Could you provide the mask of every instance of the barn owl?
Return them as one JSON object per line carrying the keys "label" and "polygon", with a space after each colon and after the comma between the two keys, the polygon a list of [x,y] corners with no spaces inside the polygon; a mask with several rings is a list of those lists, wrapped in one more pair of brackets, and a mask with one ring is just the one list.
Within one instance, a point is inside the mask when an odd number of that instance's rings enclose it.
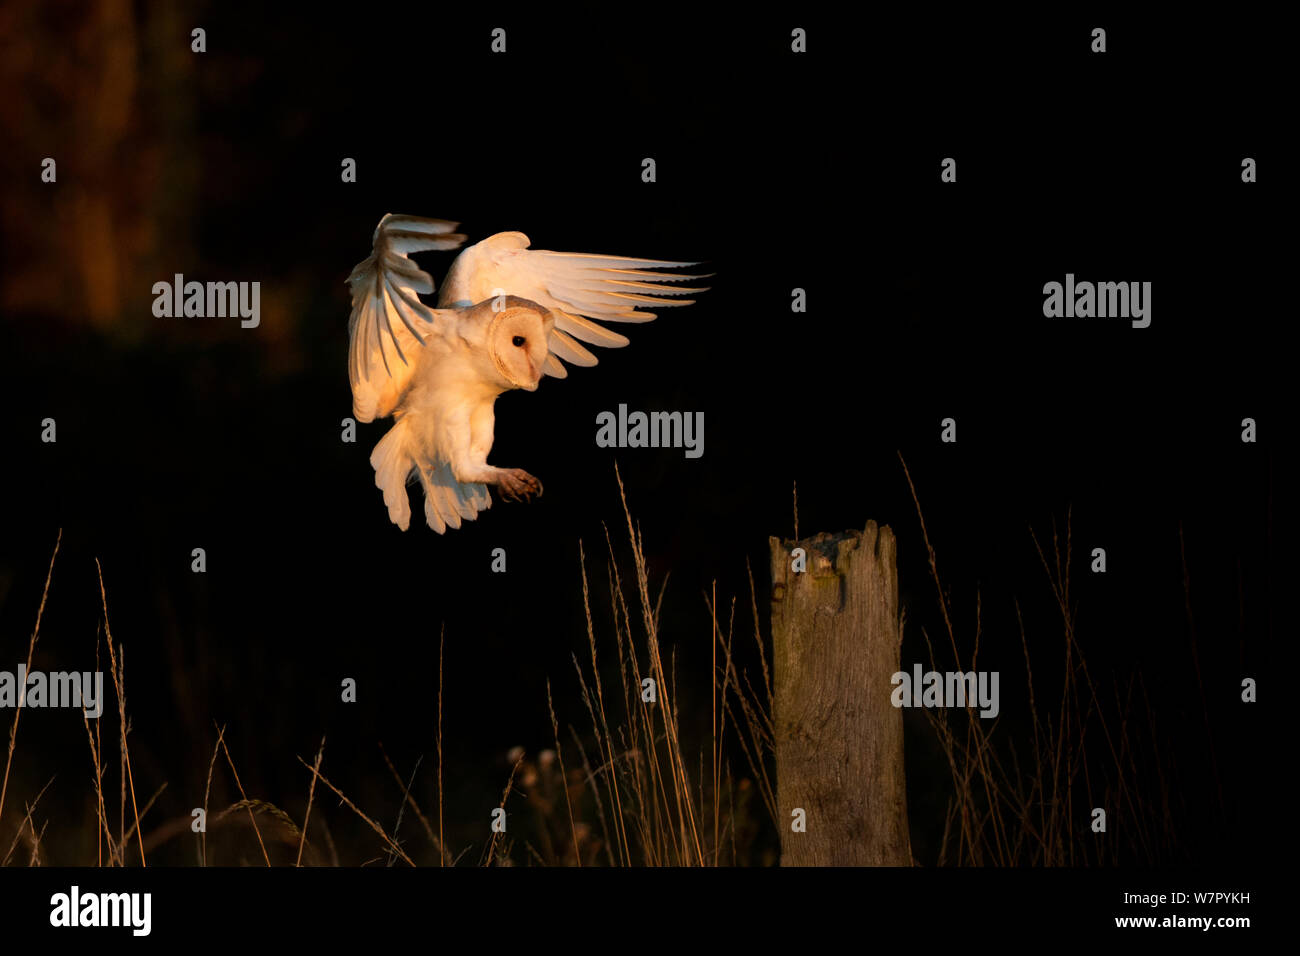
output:
{"label": "barn owl", "polygon": [[596,365],[597,359],[581,342],[606,347],[623,347],[629,340],[592,320],[641,323],[656,317],[640,307],[689,305],[694,299],[671,298],[706,290],[670,284],[704,277],[650,270],[689,266],[695,263],[531,250],[529,237],[519,232],[500,232],[462,251],[446,275],[434,309],[421,302],[417,295],[434,293],[433,279],[410,260],[410,252],[459,249],[466,239],[451,221],[387,214],[374,231],[372,255],[357,265],[348,279],[351,291],[349,370],[355,416],[361,423],[392,415],[396,422],[373,449],[370,460],[391,521],[405,531],[411,519],[407,485],[418,479],[423,488],[426,523],[440,534],[491,506],[487,485],[495,485],[499,496],[516,500],[542,494],[542,483],[522,469],[496,467],[486,462],[494,437],[495,397],[510,389],[536,390],[543,375],[566,378],[565,362],[580,366]]}

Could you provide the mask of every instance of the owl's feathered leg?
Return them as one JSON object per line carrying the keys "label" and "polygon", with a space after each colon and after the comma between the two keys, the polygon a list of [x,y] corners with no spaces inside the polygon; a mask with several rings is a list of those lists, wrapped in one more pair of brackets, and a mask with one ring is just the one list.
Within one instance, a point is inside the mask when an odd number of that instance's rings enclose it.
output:
{"label": "owl's feathered leg", "polygon": [[542,484],[538,479],[525,471],[517,468],[501,468],[489,465],[485,462],[479,464],[453,459],[451,465],[452,474],[457,482],[468,484],[476,483],[496,486],[500,497],[504,500],[530,499],[532,495],[542,496],[543,491]]}
{"label": "owl's feathered leg", "polygon": [[469,418],[469,428],[461,445],[450,449],[450,464],[452,473],[458,482],[487,484],[497,486],[499,496],[506,500],[517,500],[543,494],[540,481],[522,469],[496,467],[488,464],[486,459],[493,443],[494,425],[493,403],[489,401],[473,409]]}

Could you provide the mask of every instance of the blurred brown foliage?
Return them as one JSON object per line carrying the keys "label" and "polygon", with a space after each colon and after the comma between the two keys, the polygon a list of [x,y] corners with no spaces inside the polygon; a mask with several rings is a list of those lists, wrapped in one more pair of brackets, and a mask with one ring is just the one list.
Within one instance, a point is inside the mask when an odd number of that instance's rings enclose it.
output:
{"label": "blurred brown foliage", "polygon": [[0,292],[0,308],[7,312],[55,317],[76,324],[87,322],[101,329],[133,318],[142,325],[152,314],[137,307],[160,275],[159,248],[164,242],[173,254],[189,241],[197,166],[189,146],[194,119],[196,59],[179,39],[188,32],[184,14],[169,5],[153,5],[144,12],[125,0],[53,3],[19,0],[0,6],[0,77],[10,94],[0,99],[0,131],[6,144],[7,182],[39,181],[42,160],[50,156],[57,162],[57,186],[6,189],[1,202],[7,266]]}

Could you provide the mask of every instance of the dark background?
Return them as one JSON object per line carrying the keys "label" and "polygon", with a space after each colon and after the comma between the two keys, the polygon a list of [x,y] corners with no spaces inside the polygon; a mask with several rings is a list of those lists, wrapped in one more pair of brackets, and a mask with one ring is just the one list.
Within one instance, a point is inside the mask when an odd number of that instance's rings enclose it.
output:
{"label": "dark background", "polygon": [[[440,5],[360,17],[209,6],[191,14],[145,5],[4,5],[5,162],[0,545],[0,668],[23,660],[57,530],[64,530],[34,667],[90,669],[100,608],[94,558],[102,562],[113,636],[125,644],[136,792],[169,780],[156,817],[184,816],[200,803],[216,722],[224,724],[245,788],[301,816],[309,760],[327,733],[325,769],[361,807],[397,807],[377,739],[404,774],[424,754],[417,795],[428,806],[440,629],[446,626],[444,740],[450,843],[474,842],[506,779],[505,751],[553,746],[544,681],[552,679],[560,724],[586,722],[569,655],[586,651],[578,546],[585,543],[598,628],[608,621],[604,529],[628,559],[615,463],[644,536],[652,584],[668,575],[662,639],[678,653],[685,735],[707,735],[709,620],[702,595],[714,582],[746,634],[749,560],[764,608],[768,535],[791,536],[796,481],[800,535],[886,522],[899,533],[908,667],[943,626],[899,452],[914,480],[964,641],[973,637],[977,589],[982,603],[981,668],[1000,669],[1007,733],[1024,724],[1023,662],[1013,600],[1019,602],[1047,696],[1059,665],[1060,619],[1032,541],[1071,515],[1079,637],[1096,674],[1142,675],[1194,806],[1221,781],[1223,805],[1187,817],[1174,861],[1255,860],[1272,825],[1266,719],[1238,701],[1242,677],[1266,678],[1274,629],[1273,490],[1281,369],[1275,90],[1269,31],[1221,22],[1142,24],[1107,15],[847,20],[816,8],[713,16],[693,7],[625,15],[594,3],[558,13],[463,14]],[[543,248],[703,261],[713,287],[694,305],[624,330],[633,344],[532,394],[501,397],[492,462],[536,473],[547,494],[530,505],[503,504],[441,538],[422,525],[418,490],[409,533],[389,525],[367,456],[388,425],[361,426],[355,445],[338,440],[351,403],[346,373],[347,276],[386,211],[456,219],[472,241],[517,228]],[[89,760],[79,722],[33,711],[21,725],[11,789],[24,798],[57,775],[41,804],[53,820],[89,821]],[[1152,281],[1153,322],[1045,320],[1041,288],[1070,271],[1080,280]],[[705,454],[595,447],[595,414],[618,407],[705,412]],[[153,318],[153,282],[260,280],[263,320]],[[914,850],[931,863],[947,774],[922,718],[906,713]],[[93,856],[93,828],[53,824],[46,844],[67,863]],[[427,252],[418,262],[440,280],[453,255]],[[809,54],[788,52],[793,25],[809,30]],[[1107,548],[1108,574],[1085,573],[1095,546]],[[1094,25],[1108,28],[1108,53],[1088,53]],[[488,52],[492,27],[508,29],[508,54]],[[1261,183],[1240,183],[1242,157],[1258,160]],[[938,441],[943,417],[958,419],[958,445]],[[39,182],[42,157],[58,159],[58,184]],[[358,680],[358,703],[339,703],[341,678]],[[943,157],[958,159],[958,183],[938,182]],[[207,54],[188,51],[192,26],[207,29]],[[341,158],[357,159],[359,182],[340,183]],[[58,444],[40,443],[42,418],[58,420]],[[808,313],[790,313],[791,288],[807,289]],[[1260,423],[1257,445],[1239,441],[1245,416]],[[507,549],[508,574],[489,572],[494,547]],[[190,573],[193,547],[207,549],[208,573]],[[640,182],[644,156],[656,158],[658,182]]]}

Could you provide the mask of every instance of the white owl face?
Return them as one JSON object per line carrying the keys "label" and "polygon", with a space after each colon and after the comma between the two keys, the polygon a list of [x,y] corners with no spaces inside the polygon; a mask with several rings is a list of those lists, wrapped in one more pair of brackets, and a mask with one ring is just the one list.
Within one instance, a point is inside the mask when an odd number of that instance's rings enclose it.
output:
{"label": "white owl face", "polygon": [[547,336],[555,322],[549,312],[513,305],[493,315],[488,329],[487,347],[495,368],[511,387],[534,391],[543,375],[542,367],[548,353]]}

